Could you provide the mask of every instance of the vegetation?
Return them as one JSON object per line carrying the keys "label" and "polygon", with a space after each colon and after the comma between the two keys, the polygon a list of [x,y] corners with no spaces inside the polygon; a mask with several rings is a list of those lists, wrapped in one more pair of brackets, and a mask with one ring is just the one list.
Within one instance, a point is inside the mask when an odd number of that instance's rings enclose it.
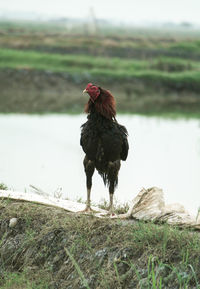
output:
{"label": "vegetation", "polygon": [[[1,289],[16,288],[104,288],[178,288],[200,288],[200,265],[199,261],[200,249],[199,233],[192,232],[187,230],[181,230],[165,225],[132,221],[101,219],[97,219],[91,216],[79,216],[67,213],[62,210],[33,204],[3,200],[0,205],[1,222],[0,220],[0,251],[1,255],[0,264],[1,275],[0,280]],[[9,228],[8,224],[11,217],[19,218],[15,228]]]}
{"label": "vegetation", "polygon": [[0,183],[0,190],[7,190],[8,189],[6,185],[4,183]]}
{"label": "vegetation", "polygon": [[127,81],[139,79],[149,83],[154,81],[160,83],[160,85],[177,89],[188,89],[196,91],[200,91],[200,63],[193,62],[189,62],[186,60],[176,60],[169,58],[162,58],[151,62],[132,60],[126,60],[118,58],[108,58],[79,55],[70,55],[48,54],[37,52],[0,49],[1,60],[0,61],[0,67],[3,68],[24,69],[28,70],[30,69],[47,70],[58,72],[64,72],[68,74],[73,78],[79,76],[81,82],[98,79],[101,81]]}
{"label": "vegetation", "polygon": [[44,272],[42,276],[42,272],[39,273],[41,274],[34,274],[33,272],[30,278],[30,273],[29,271],[25,269],[22,273],[12,272],[5,272],[4,270],[3,277],[3,283],[1,279],[0,281],[1,283],[0,284],[2,284],[1,289],[48,289],[49,281],[45,276]]}
{"label": "vegetation", "polygon": [[78,96],[87,82],[94,82],[111,90],[117,99],[118,111],[140,113],[178,113],[197,114],[200,110],[200,34],[198,30],[186,29],[181,29],[174,31],[168,31],[164,28],[160,31],[128,28],[123,30],[103,25],[93,35],[84,25],[78,24],[73,24],[74,29],[70,30],[67,23],[64,27],[62,22],[54,23],[19,23],[0,22],[0,104],[1,112],[82,112],[84,102]]}

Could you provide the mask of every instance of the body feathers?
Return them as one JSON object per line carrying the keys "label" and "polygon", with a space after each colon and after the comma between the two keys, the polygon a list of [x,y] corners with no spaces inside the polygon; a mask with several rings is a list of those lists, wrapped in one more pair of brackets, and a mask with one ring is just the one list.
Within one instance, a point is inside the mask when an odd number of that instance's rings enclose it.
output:
{"label": "body feathers", "polygon": [[[81,141],[80,141],[82,148],[89,160],[93,161],[97,170],[102,176],[107,174],[108,166],[109,162],[113,162],[122,160],[125,161],[127,157],[129,148],[127,138],[127,131],[125,127],[112,120],[106,118],[97,112],[94,112],[88,115],[88,121],[82,125],[81,137]],[[107,177],[104,177],[104,182],[107,183]]]}

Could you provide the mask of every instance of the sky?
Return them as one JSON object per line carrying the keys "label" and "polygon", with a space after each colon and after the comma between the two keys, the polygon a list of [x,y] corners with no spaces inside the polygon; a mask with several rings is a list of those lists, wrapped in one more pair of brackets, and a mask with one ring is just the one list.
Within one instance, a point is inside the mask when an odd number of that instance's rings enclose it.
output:
{"label": "sky", "polygon": [[118,21],[126,23],[158,22],[172,22],[176,23],[185,22],[200,23],[200,0],[122,0],[124,1],[116,0],[0,0],[0,16],[18,16],[23,13],[30,15],[30,12],[33,13],[50,17],[59,17],[82,18],[88,17],[91,6],[95,12],[96,18],[106,19]]}

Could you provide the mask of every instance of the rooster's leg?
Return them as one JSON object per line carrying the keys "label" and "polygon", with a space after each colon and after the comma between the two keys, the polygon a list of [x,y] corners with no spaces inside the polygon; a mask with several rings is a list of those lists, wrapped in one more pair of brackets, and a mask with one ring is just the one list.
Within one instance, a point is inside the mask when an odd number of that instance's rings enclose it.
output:
{"label": "rooster's leg", "polygon": [[118,159],[117,161],[111,162],[109,162],[108,167],[108,176],[110,184],[109,185],[109,191],[110,201],[109,212],[108,214],[112,216],[114,215],[113,199],[115,188],[118,182],[118,174],[120,167],[120,162]]}
{"label": "rooster's leg", "polygon": [[91,206],[91,201],[90,197],[92,184],[92,178],[94,171],[94,162],[93,162],[86,157],[84,161],[85,170],[86,176],[87,195],[86,209],[84,210],[88,211],[92,211]]}
{"label": "rooster's leg", "polygon": [[109,193],[110,199],[109,213],[109,215],[112,215],[110,216],[114,215],[113,199],[114,193],[113,191],[113,193]]}
{"label": "rooster's leg", "polygon": [[94,210],[91,209],[91,199],[90,199],[91,188],[89,189],[88,187],[87,190],[87,196],[86,207],[84,211],[86,212],[90,212]]}
{"label": "rooster's leg", "polygon": [[84,165],[86,176],[87,195],[86,208],[81,212],[93,212],[95,211],[91,209],[91,201],[90,197],[92,184],[92,178],[94,171],[94,162],[88,159],[87,156],[86,156],[83,163]]}

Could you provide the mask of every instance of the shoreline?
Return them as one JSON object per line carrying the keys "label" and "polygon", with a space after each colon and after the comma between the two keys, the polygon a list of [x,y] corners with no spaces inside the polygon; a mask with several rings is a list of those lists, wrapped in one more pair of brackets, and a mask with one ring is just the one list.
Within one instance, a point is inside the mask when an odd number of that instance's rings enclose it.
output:
{"label": "shoreline", "polygon": [[[74,114],[83,112],[85,103],[87,102],[87,98],[82,96],[81,92],[85,86],[86,82],[75,83],[67,79],[61,75],[53,74],[48,74],[42,72],[27,70],[25,74],[17,70],[12,70],[4,71],[0,70],[0,113],[36,113],[40,114],[47,113],[69,113]],[[167,91],[164,89],[150,89],[148,92],[146,87],[140,83],[120,83],[112,82],[110,83],[100,82],[100,86],[109,88],[116,100],[117,108],[117,113],[126,113],[146,115],[170,115],[177,116],[181,115],[191,117],[200,117],[200,98],[198,94],[186,92]]]}

